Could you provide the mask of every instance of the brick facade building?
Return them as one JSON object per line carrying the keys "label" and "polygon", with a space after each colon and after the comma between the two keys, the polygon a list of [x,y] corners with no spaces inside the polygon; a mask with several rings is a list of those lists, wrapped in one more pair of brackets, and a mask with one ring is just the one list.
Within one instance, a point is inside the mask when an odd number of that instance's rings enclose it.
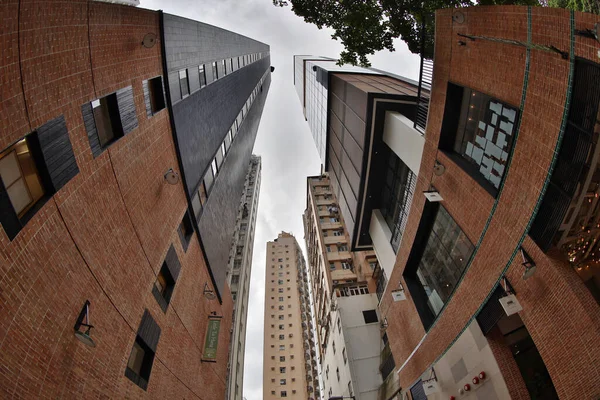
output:
{"label": "brick facade building", "polygon": [[[414,196],[392,275],[380,306],[401,386],[415,399],[424,399],[422,383],[436,375],[440,390],[428,398],[537,398],[594,399],[600,396],[600,309],[597,297],[599,277],[597,261],[593,258],[596,240],[585,235],[594,233],[596,223],[573,226],[572,215],[566,211],[575,204],[595,204],[598,194],[595,181],[599,110],[600,72],[598,42],[584,34],[600,21],[600,17],[561,9],[506,6],[437,11],[436,20],[434,72],[423,153]],[[508,318],[497,301],[509,292],[514,293],[523,310]],[[570,226],[579,232],[575,243],[591,252],[582,256],[570,245],[557,240]],[[436,203],[428,201],[422,192],[436,190],[444,200]],[[489,377],[474,385],[470,380],[486,369]],[[393,301],[392,292],[403,288],[405,301]],[[470,383],[472,392],[459,393],[465,383]],[[444,257],[434,255],[444,246],[448,252]]]}
{"label": "brick facade building", "polygon": [[[216,288],[204,251],[183,179],[168,183],[164,175],[170,170],[181,176],[179,154],[175,144],[165,79],[160,12],[93,1],[7,1],[0,5],[2,20],[0,103],[0,222],[0,282],[0,397],[38,398],[76,397],[133,398],[143,397],[216,399],[224,398],[232,304],[228,287]],[[202,362],[208,320],[211,315],[222,316],[214,362]],[[88,332],[96,347],[86,346],[75,338],[73,328],[77,321],[94,325]],[[253,143],[262,105],[247,135]],[[257,97],[256,80],[243,99]],[[89,320],[77,318],[89,300]],[[157,43],[141,43],[149,32]],[[252,101],[245,105],[248,114]],[[265,90],[259,101],[264,104]]]}

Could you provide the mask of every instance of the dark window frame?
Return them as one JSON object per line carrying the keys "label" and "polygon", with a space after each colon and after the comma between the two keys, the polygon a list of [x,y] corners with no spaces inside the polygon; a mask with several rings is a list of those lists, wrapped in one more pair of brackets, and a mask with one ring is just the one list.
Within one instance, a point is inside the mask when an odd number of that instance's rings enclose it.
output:
{"label": "dark window frame", "polygon": [[198,68],[199,72],[199,78],[200,88],[202,88],[206,86],[207,85],[206,70],[205,64],[201,64]]}
{"label": "dark window frame", "polygon": [[182,245],[184,252],[187,252],[190,242],[194,232],[193,224],[188,210],[187,209],[178,228],[178,232]]}
{"label": "dark window frame", "polygon": [[363,317],[365,324],[378,323],[379,321],[377,313],[375,309],[370,309],[372,310],[364,310],[362,311]]}
{"label": "dark window frame", "polygon": [[[178,71],[179,85],[181,94],[181,98],[184,99],[190,95],[191,93],[189,82],[189,74],[187,69],[183,69],[183,70]],[[183,74],[186,76],[182,77],[182,75]]]}
{"label": "dark window frame", "polygon": [[[105,150],[124,136],[124,131],[120,115],[118,104],[117,93],[114,92],[92,101],[91,104],[96,129],[96,133],[101,149]],[[102,130],[107,134],[109,129],[112,134],[111,138],[105,137],[100,132]],[[100,120],[100,113],[105,118]],[[108,122],[108,128],[106,125]]]}
{"label": "dark window frame", "polygon": [[[474,246],[460,226],[448,211],[437,202],[426,202],[422,214],[421,219],[407,263],[403,276],[425,330],[428,331],[437,317],[442,314],[446,306],[453,296],[458,287],[461,280],[467,270],[468,263],[474,252]],[[417,274],[426,251],[432,239],[432,244],[437,241],[443,245],[442,241],[434,231],[434,227],[441,213],[445,213],[449,219],[448,221],[455,225],[451,228],[459,235],[463,234],[471,249],[469,255],[465,254],[460,261],[463,265],[444,302],[437,314],[432,310],[429,304],[429,295],[424,287]],[[440,285],[444,284],[441,282],[436,282]],[[443,302],[439,294],[438,297]]]}
{"label": "dark window frame", "polygon": [[[495,198],[508,172],[507,168],[510,162],[510,157],[515,144],[516,131],[521,115],[519,107],[507,103],[485,93],[481,92],[449,82],[447,92],[441,132],[439,143],[439,149],[489,193]],[[501,176],[490,174],[498,177],[497,187],[493,182],[484,176],[479,167],[475,158],[486,158],[493,164],[501,165],[503,169]],[[486,149],[482,149],[465,138],[469,135],[473,135],[474,141],[477,136],[481,143],[485,142],[487,147],[490,142],[490,148],[499,148],[501,158],[490,158],[491,153],[485,153]],[[507,116],[498,116],[492,110],[491,102],[500,105],[503,112],[514,113],[514,121],[510,121]],[[484,125],[488,128],[493,127],[489,134],[484,137],[476,134],[481,129],[479,125]],[[502,123],[511,126],[511,135],[505,135],[500,129]],[[508,144],[504,152],[504,147],[500,148],[494,138],[499,139],[501,134],[506,137],[499,142]],[[486,104],[480,108],[475,108],[472,98],[482,99],[480,104]],[[480,157],[474,157],[467,154],[469,148],[476,149]],[[471,118],[471,112],[476,112],[481,111],[482,118]],[[468,124],[478,124],[476,128],[469,133]],[[472,147],[467,147],[469,142]]]}
{"label": "dark window frame", "polygon": [[150,110],[151,115],[155,115],[159,112],[166,108],[166,101],[163,88],[163,80],[162,76],[158,76],[153,78],[148,79],[147,83],[150,103]]}

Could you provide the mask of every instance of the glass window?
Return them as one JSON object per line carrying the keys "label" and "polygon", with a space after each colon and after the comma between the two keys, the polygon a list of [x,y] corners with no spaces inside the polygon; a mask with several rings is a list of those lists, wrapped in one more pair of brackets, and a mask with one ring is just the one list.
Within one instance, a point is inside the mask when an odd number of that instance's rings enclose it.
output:
{"label": "glass window", "polygon": [[0,176],[15,212],[20,218],[37,202],[44,196],[44,189],[40,180],[34,159],[31,153],[26,139],[23,139],[10,147],[0,154]]}
{"label": "glass window", "polygon": [[417,270],[417,277],[428,297],[428,305],[434,315],[438,314],[449,298],[460,278],[474,249],[473,245],[444,208],[440,207],[430,235]]}
{"label": "glass window", "polygon": [[101,147],[105,148],[124,135],[120,118],[116,94],[114,93],[91,102],[97,133]]}
{"label": "glass window", "polygon": [[182,98],[184,98],[189,95],[190,91],[189,89],[188,74],[186,69],[179,71],[179,79],[180,87]]}
{"label": "glass window", "polygon": [[206,77],[205,65],[203,64],[199,66],[199,72],[200,86],[201,88],[205,86],[206,86],[207,82]]}
{"label": "glass window", "polygon": [[227,75],[228,71],[227,73],[227,65],[226,60],[222,60],[221,63],[223,68],[224,74],[225,75]]}
{"label": "glass window", "polygon": [[219,78],[218,74],[218,70],[217,63],[216,61],[212,63],[212,65],[213,79],[216,80]]}
{"label": "glass window", "polygon": [[153,115],[159,111],[165,108],[165,99],[163,91],[162,77],[159,76],[148,80],[147,82],[148,86],[150,100],[151,114]]}

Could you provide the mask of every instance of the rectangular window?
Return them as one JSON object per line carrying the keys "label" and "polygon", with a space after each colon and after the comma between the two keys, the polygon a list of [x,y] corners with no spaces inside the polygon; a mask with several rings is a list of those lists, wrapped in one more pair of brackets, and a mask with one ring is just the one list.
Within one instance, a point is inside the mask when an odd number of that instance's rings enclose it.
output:
{"label": "rectangular window", "polygon": [[112,143],[124,135],[123,127],[122,127],[116,93],[114,93],[91,102],[94,118],[95,125],[100,146],[103,150],[106,148]]}
{"label": "rectangular window", "polygon": [[219,78],[218,73],[217,61],[214,61],[212,64],[213,79],[216,80]]}
{"label": "rectangular window", "polygon": [[179,81],[182,98],[184,98],[188,96],[190,92],[188,76],[187,68],[179,71]]}
{"label": "rectangular window", "polygon": [[27,137],[19,141],[0,154],[0,176],[5,189],[11,204],[18,218],[22,218],[38,201],[44,197],[45,191],[44,186],[38,172],[36,161],[33,154],[30,150],[31,134]]}
{"label": "rectangular window", "polygon": [[156,349],[160,336],[161,330],[147,310],[146,310],[142,318],[127,364],[125,371],[125,376],[142,389],[147,391],[147,387],[151,373]]}
{"label": "rectangular window", "polygon": [[413,245],[404,274],[407,285],[425,328],[428,329],[435,317],[439,313],[454,291],[462,275],[470,257],[474,249],[473,245],[458,225],[445,209],[437,203],[427,203],[417,231],[418,244]]}
{"label": "rectangular window", "polygon": [[286,373],[286,367],[280,367],[280,373]]}
{"label": "rectangular window", "polygon": [[206,73],[204,64],[203,64],[199,66],[199,76],[200,86],[201,88],[207,85]]}
{"label": "rectangular window", "polygon": [[348,251],[348,249],[347,245],[338,245],[338,251]]}
{"label": "rectangular window", "polygon": [[347,359],[345,347],[344,347],[342,351],[343,361],[344,359],[344,364],[348,363],[347,362]]}
{"label": "rectangular window", "polygon": [[440,141],[440,148],[456,156],[453,160],[483,186],[489,192],[495,196],[502,180],[513,143],[519,116],[518,108],[506,104],[487,95],[474,90],[449,83],[448,88]]}
{"label": "rectangular window", "polygon": [[169,303],[175,286],[175,282],[169,270],[166,262],[164,261],[156,280],[153,292],[162,309],[165,311]]}
{"label": "rectangular window", "polygon": [[365,324],[374,323],[378,322],[378,318],[377,315],[376,310],[366,310],[362,312]]}
{"label": "rectangular window", "polygon": [[178,231],[184,252],[185,250],[186,252],[193,234],[193,227],[191,218],[187,210],[183,217],[182,221],[179,226]]}
{"label": "rectangular window", "polygon": [[227,65],[226,60],[222,60],[221,62],[223,69],[224,75],[227,75],[228,71],[227,73]]}
{"label": "rectangular window", "polygon": [[280,324],[278,327],[279,330],[284,330],[285,326],[286,325]]}
{"label": "rectangular window", "polygon": [[280,356],[279,359],[280,362],[285,362],[285,356]]}
{"label": "rectangular window", "polygon": [[280,379],[280,385],[286,385],[286,379]]}
{"label": "rectangular window", "polygon": [[332,269],[332,271],[336,269],[335,263],[334,262],[330,262],[329,265],[331,271]]}
{"label": "rectangular window", "polygon": [[284,315],[279,315],[279,320],[284,320]]}
{"label": "rectangular window", "polygon": [[287,391],[281,391],[281,397],[287,397]]}
{"label": "rectangular window", "polygon": [[284,301],[284,297],[279,297],[279,301]]}
{"label": "rectangular window", "polygon": [[165,313],[171,299],[180,269],[179,261],[173,245],[171,245],[160,270],[152,290],[153,295],[161,307],[161,308]]}
{"label": "rectangular window", "polygon": [[166,104],[163,90],[163,86],[162,77],[158,76],[147,81],[149,95],[150,105],[150,110],[152,115],[156,114],[156,113],[165,108]]}
{"label": "rectangular window", "polygon": [[239,281],[239,275],[233,275],[231,279],[231,284],[237,284]]}

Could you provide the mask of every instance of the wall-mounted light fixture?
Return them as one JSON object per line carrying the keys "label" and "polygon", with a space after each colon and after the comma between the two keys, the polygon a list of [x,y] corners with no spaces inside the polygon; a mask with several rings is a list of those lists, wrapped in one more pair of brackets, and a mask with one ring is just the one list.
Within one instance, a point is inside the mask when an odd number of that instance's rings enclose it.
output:
{"label": "wall-mounted light fixture", "polygon": [[535,273],[536,269],[536,264],[524,249],[522,246],[520,249],[523,261],[521,265],[525,268],[525,270],[522,276],[522,279],[525,280],[529,278]]}
{"label": "wall-mounted light fixture", "polygon": [[446,170],[445,166],[437,160],[436,160],[434,165],[433,170],[434,175],[439,176],[440,176],[444,174]]}
{"label": "wall-mounted light fixture", "polygon": [[[74,326],[74,333],[76,338],[83,343],[91,347],[95,347],[96,345],[92,338],[90,336],[90,331],[93,326],[89,322],[89,307],[90,303],[87,299],[78,317]],[[87,328],[83,333],[79,329],[83,326]],[[83,322],[85,318],[85,323]]]}
{"label": "wall-mounted light fixture", "polygon": [[216,297],[216,295],[214,291],[209,287],[208,283],[205,283],[204,289],[203,292],[204,297],[209,300],[214,300]]}
{"label": "wall-mounted light fixture", "polygon": [[164,174],[164,177],[165,181],[171,185],[176,185],[179,181],[179,177],[178,173],[171,168]]}
{"label": "wall-mounted light fixture", "polygon": [[143,37],[142,44],[143,46],[147,48],[151,48],[155,45],[156,41],[156,34],[152,33],[148,33]]}

